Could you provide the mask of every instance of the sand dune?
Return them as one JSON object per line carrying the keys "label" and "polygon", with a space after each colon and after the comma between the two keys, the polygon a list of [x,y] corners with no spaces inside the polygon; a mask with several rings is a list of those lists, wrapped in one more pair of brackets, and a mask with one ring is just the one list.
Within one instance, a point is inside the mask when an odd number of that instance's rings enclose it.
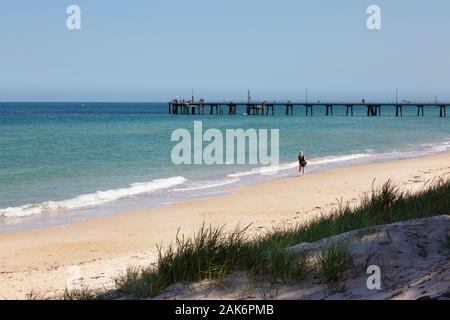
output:
{"label": "sand dune", "polygon": [[[438,216],[431,218],[408,221],[362,230],[357,230],[313,243],[301,244],[291,248],[294,253],[307,255],[311,261],[319,254],[321,248],[336,242],[345,243],[353,259],[353,264],[345,273],[342,280],[332,286],[321,279],[312,271],[296,285],[289,285],[251,280],[243,274],[234,274],[227,277],[218,286],[207,282],[189,285],[175,284],[155,299],[199,300],[214,299],[269,299],[298,300],[337,299],[341,300],[370,299],[450,299],[450,250],[444,242],[450,229],[450,216]],[[368,279],[373,273],[367,274],[367,265],[380,267],[380,289],[366,286]]]}

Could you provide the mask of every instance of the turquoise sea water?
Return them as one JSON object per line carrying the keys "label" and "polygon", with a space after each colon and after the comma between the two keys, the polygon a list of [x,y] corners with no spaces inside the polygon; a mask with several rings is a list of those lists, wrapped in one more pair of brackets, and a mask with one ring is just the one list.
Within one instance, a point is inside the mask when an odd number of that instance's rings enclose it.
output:
{"label": "turquoise sea water", "polygon": [[365,109],[355,109],[355,117],[344,117],[344,110],[336,109],[333,117],[323,117],[324,111],[317,108],[314,117],[305,118],[304,108],[298,108],[293,117],[284,117],[284,110],[279,109],[276,116],[244,116],[241,109],[237,116],[169,116],[166,103],[0,103],[0,231],[17,229],[26,226],[54,225],[126,210],[163,205],[176,201],[209,196],[228,191],[237,186],[275,178],[262,176],[255,166],[215,165],[173,165],[170,157],[172,148],[175,144],[170,141],[172,131],[178,128],[193,130],[193,120],[202,120],[204,128],[232,129],[265,128],[280,129],[280,158],[282,166],[276,177],[296,175],[296,161],[298,150],[304,150],[309,161],[308,172],[322,170],[330,167],[353,165],[357,163],[397,159],[447,151],[450,147],[450,118],[439,118],[434,108],[425,109],[425,117],[415,117],[416,109],[412,107],[403,118],[394,117],[394,108],[384,108],[382,117],[365,117]]}

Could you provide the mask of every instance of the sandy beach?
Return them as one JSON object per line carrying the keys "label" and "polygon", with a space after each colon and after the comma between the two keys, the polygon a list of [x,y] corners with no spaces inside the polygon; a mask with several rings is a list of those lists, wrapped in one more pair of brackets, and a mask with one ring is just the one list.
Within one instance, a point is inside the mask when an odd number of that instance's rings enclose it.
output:
{"label": "sandy beach", "polygon": [[29,231],[4,233],[0,235],[0,299],[10,299],[25,298],[31,291],[47,296],[51,296],[62,292],[66,286],[66,280],[70,275],[67,267],[76,266],[80,267],[81,284],[93,288],[110,288],[113,284],[113,278],[131,266],[145,266],[155,260],[156,245],[163,245],[174,240],[178,229],[184,234],[191,234],[203,223],[233,227],[239,224],[243,226],[252,223],[252,232],[264,231],[268,228],[285,226],[289,224],[303,222],[336,206],[339,201],[355,203],[360,199],[361,194],[370,190],[373,184],[380,185],[389,179],[408,190],[414,190],[421,187],[430,179],[450,173],[450,152],[427,157],[382,163],[377,163],[330,170],[300,177],[287,178],[234,190],[233,194],[209,199],[179,203],[163,208],[128,213],[93,219],[70,225]]}

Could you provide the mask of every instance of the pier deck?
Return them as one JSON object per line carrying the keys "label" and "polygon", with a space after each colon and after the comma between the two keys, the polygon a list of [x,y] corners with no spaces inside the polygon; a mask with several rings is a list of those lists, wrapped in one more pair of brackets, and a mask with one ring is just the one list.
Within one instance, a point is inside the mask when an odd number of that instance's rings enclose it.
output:
{"label": "pier deck", "polygon": [[417,112],[417,116],[424,116],[424,108],[437,110],[436,114],[440,117],[446,117],[446,107],[450,106],[450,102],[432,102],[428,101],[406,102],[338,102],[335,101],[299,102],[284,101],[286,102],[274,101],[230,102],[179,102],[171,101],[169,104],[169,114],[202,115],[207,114],[214,115],[212,114],[220,115],[224,114],[233,115],[237,115],[237,106],[245,107],[246,115],[274,115],[277,108],[282,108],[285,115],[293,115],[293,108],[304,108],[305,116],[313,116],[315,107],[322,107],[325,111],[325,116],[332,116],[335,107],[345,108],[346,116],[354,116],[354,107],[363,107],[367,108],[367,116],[381,116],[382,107],[395,107],[395,115],[402,117],[404,108],[416,108]]}

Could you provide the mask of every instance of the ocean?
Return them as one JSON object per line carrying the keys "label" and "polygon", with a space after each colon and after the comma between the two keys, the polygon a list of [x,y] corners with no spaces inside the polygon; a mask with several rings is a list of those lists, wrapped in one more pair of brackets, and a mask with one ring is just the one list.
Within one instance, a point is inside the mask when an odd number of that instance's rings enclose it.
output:
{"label": "ocean", "polygon": [[[355,108],[355,116],[346,118],[344,109],[336,108],[332,117],[324,117],[325,112],[316,107],[313,117],[305,117],[304,107],[295,109],[293,117],[286,117],[281,107],[275,116],[245,116],[241,109],[236,116],[221,115],[208,116],[168,115],[167,103],[0,103],[0,232],[61,225],[96,217],[127,211],[163,206],[179,201],[210,197],[230,192],[234,188],[275,178],[297,175],[297,157],[299,150],[304,150],[308,161],[307,173],[343,166],[416,157],[450,150],[450,118],[438,118],[438,111],[433,108],[425,108],[425,117],[417,117],[415,108],[406,109],[403,117],[395,117],[395,108],[383,107],[381,117],[367,117],[365,108]],[[275,176],[262,175],[259,166],[243,165],[174,165],[171,160],[171,150],[176,143],[170,141],[174,129],[183,128],[193,131],[194,121],[203,121],[203,128],[231,129],[280,129],[280,169]]]}

